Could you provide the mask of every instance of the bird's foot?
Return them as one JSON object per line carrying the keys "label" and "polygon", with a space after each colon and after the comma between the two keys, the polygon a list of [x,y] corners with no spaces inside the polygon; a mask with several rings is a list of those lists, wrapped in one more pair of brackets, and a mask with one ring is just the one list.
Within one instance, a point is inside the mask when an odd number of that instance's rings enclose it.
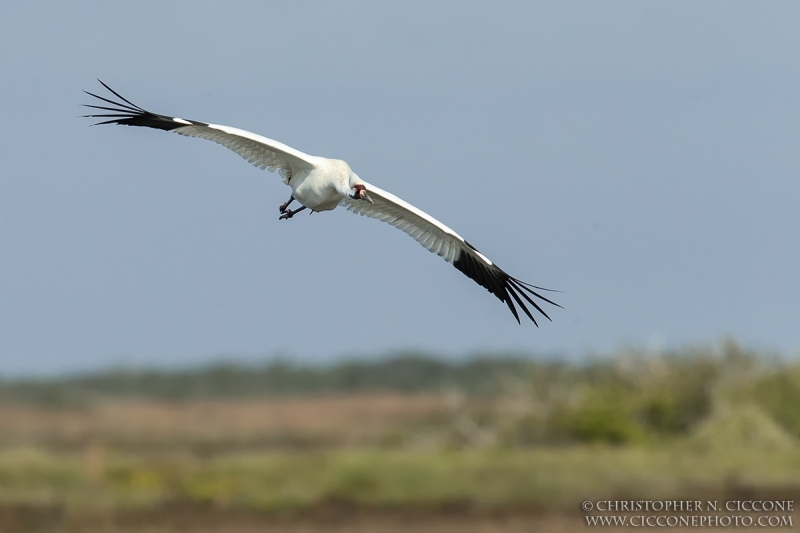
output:
{"label": "bird's foot", "polygon": [[288,209],[284,209],[283,213],[279,218],[279,220],[292,218],[294,215],[306,209],[307,209],[306,205],[301,207],[293,211]]}
{"label": "bird's foot", "polygon": [[279,209],[280,213],[282,213],[286,212],[287,208],[288,208],[289,202],[285,202],[281,204],[280,203]]}

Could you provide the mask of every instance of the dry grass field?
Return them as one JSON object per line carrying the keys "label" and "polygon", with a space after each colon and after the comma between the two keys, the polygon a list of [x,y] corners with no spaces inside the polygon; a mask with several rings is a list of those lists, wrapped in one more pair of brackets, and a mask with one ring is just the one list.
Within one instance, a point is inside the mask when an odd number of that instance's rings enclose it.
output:
{"label": "dry grass field", "polygon": [[[170,385],[164,392],[115,394],[111,386],[82,395],[87,383],[0,385],[0,532],[272,532],[474,532],[571,531],[588,528],[580,502],[604,499],[797,500],[800,493],[800,449],[798,445],[800,368],[760,366],[755,359],[735,355],[727,359],[621,360],[584,370],[554,365],[547,374],[498,374],[497,387],[484,387],[475,379],[475,393],[451,383],[421,389],[400,382],[401,391],[357,390],[278,395],[184,394]],[[80,401],[51,402],[52,386]],[[236,382],[228,379],[224,391],[237,391]],[[421,374],[427,377],[431,365],[425,362]],[[385,379],[395,379],[397,363]],[[350,373],[344,383],[357,382]],[[480,367],[473,375],[487,375]]]}
{"label": "dry grass field", "polygon": [[[746,411],[700,428],[692,437],[666,445],[623,446],[508,447],[497,436],[497,428],[526,416],[524,406],[509,398],[472,399],[452,394],[361,394],[347,397],[175,402],[125,401],[62,409],[16,405],[0,406],[0,531],[217,532],[293,531],[386,532],[412,531],[463,532],[569,531],[587,527],[578,503],[603,498],[734,498],[739,496],[794,499],[800,491],[800,451],[785,434],[772,435],[773,427]],[[740,425],[755,433],[750,440],[741,440]],[[494,420],[495,432],[481,427],[481,420]]]}
{"label": "dry grass field", "polygon": [[109,401],[76,408],[55,409],[48,407],[25,405],[0,405],[0,445],[7,447],[33,445],[60,450],[80,450],[100,443],[118,449],[140,451],[261,449],[270,448],[312,449],[378,445],[391,439],[402,429],[434,424],[445,416],[448,407],[438,395],[363,394],[344,397],[333,397],[260,400],[221,400],[178,402],[134,401]]}

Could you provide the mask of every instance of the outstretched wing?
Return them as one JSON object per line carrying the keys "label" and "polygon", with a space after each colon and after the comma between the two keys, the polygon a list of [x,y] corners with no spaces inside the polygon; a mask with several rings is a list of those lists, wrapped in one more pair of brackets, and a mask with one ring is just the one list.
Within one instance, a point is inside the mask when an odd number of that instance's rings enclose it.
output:
{"label": "outstretched wing", "polygon": [[520,321],[514,301],[537,326],[539,325],[525,303],[529,304],[550,321],[547,314],[533,298],[561,307],[536,291],[544,291],[549,290],[525,283],[509,275],[476,249],[453,230],[424,212],[409,204],[396,196],[373,185],[365,183],[366,189],[374,203],[369,203],[362,200],[343,199],[340,204],[345,206],[352,212],[386,222],[400,229],[412,237],[428,250],[440,256],[463,273],[485,288],[508,306],[515,318]]}
{"label": "outstretched wing", "polygon": [[109,119],[96,124],[114,124],[146,127],[170,131],[186,136],[207,139],[222,145],[230,149],[261,169],[267,169],[272,172],[278,170],[283,179],[284,183],[288,183],[292,175],[300,170],[314,168],[316,158],[274,140],[240,129],[152,113],[130,102],[104,83],[98,80],[103,86],[121,101],[116,101],[85,91],[89,95],[114,107],[84,104],[87,107],[112,112],[110,113],[85,115],[84,117]]}

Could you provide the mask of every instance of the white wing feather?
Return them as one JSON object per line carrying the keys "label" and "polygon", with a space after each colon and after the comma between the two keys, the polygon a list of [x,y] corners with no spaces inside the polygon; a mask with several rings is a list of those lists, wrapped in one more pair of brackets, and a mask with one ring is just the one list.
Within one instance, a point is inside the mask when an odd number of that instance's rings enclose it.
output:
{"label": "white wing feather", "polygon": [[344,199],[339,203],[352,212],[386,222],[404,231],[428,250],[438,255],[454,265],[457,269],[493,294],[506,304],[516,319],[520,319],[515,302],[534,323],[538,325],[527,304],[529,304],[549,320],[549,316],[531,297],[537,298],[554,305],[559,306],[535,290],[547,290],[523,282],[509,275],[501,269],[449,227],[422,211],[392,194],[370,184],[364,183],[367,193],[372,198],[373,204],[363,200]]}
{"label": "white wing feather", "polygon": [[467,245],[462,237],[449,227],[422,211],[398,197],[371,184],[365,183],[366,190],[375,203],[370,203],[359,200],[343,199],[340,204],[346,206],[351,212],[364,216],[377,219],[390,224],[405,232],[427,249],[451,263],[455,262],[462,250],[466,250],[477,255],[488,265],[493,265],[489,259]]}
{"label": "white wing feather", "polygon": [[249,162],[262,169],[266,169],[272,172],[278,170],[284,183],[288,183],[292,175],[302,169],[309,169],[314,168],[316,158],[279,142],[248,131],[226,126],[212,124],[196,123],[171,130],[181,135],[206,139],[217,143],[235,152]]}
{"label": "white wing feather", "polygon": [[89,117],[110,119],[97,124],[113,124],[146,127],[170,131],[186,136],[207,139],[222,145],[230,149],[256,166],[273,172],[278,170],[287,185],[293,174],[301,170],[309,170],[315,168],[321,158],[309,155],[279,142],[248,131],[236,128],[152,113],[134,104],[100,81],[102,85],[122,101],[116,101],[85,91],[89,95],[113,107],[105,105],[86,105],[86,107],[112,112],[108,113],[85,115]]}

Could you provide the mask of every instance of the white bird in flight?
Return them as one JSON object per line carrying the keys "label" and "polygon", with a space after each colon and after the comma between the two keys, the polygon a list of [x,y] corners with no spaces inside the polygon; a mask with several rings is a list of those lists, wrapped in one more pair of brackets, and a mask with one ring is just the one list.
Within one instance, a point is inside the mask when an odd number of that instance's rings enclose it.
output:
{"label": "white bird in flight", "polygon": [[[280,219],[290,219],[297,213],[306,209],[316,212],[332,210],[340,205],[355,213],[386,222],[404,231],[428,250],[438,255],[490,292],[507,305],[518,322],[520,318],[514,303],[515,301],[533,323],[538,325],[526,302],[550,321],[549,316],[531,296],[558,307],[562,307],[537,292],[550,290],[523,282],[509,275],[450,228],[429,215],[392,194],[362,180],[345,161],[309,155],[274,140],[241,129],[152,113],[130,102],[104,83],[98,80],[108,90],[122,101],[116,101],[85,91],[85,93],[115,107],[84,104],[86,107],[108,111],[113,113],[84,115],[85,117],[109,119],[96,124],[114,124],[147,127],[210,140],[229,148],[259,168],[279,172],[283,182],[293,189],[288,201],[279,206]],[[295,200],[301,204],[300,208],[291,211],[288,206]]]}

